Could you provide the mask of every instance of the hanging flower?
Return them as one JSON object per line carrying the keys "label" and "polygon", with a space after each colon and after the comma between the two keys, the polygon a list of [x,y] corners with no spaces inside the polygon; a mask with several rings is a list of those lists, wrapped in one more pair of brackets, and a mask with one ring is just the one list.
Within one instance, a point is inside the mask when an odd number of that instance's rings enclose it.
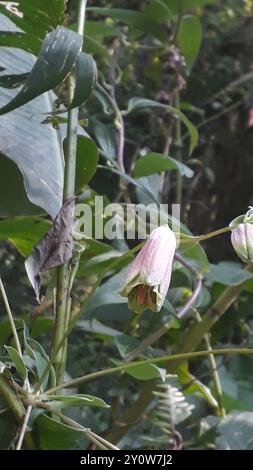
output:
{"label": "hanging flower", "polygon": [[176,238],[172,230],[167,226],[161,226],[153,230],[145,244],[129,267],[126,275],[126,279],[121,291],[121,295],[128,298],[128,304],[130,309],[137,313],[141,313],[148,308],[155,312],[159,312],[162,308],[169,286],[171,277],[173,261],[176,248]]}

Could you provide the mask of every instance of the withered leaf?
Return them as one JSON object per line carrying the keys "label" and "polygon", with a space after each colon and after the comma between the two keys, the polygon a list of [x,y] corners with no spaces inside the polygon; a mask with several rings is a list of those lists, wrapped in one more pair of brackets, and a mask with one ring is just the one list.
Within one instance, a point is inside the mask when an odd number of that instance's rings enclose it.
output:
{"label": "withered leaf", "polygon": [[74,211],[75,197],[71,197],[66,200],[55,219],[51,228],[38,244],[34,246],[31,255],[26,259],[25,264],[26,272],[35,292],[37,301],[40,303],[40,285],[41,283],[40,274],[52,268],[57,267],[67,262],[71,259],[73,251],[73,239],[72,232],[74,220]]}

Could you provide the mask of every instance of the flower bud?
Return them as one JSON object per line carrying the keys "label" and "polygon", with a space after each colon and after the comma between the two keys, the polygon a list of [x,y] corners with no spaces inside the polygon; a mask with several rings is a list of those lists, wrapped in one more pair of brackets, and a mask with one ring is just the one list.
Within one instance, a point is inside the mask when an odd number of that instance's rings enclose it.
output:
{"label": "flower bud", "polygon": [[253,262],[253,225],[250,223],[242,223],[235,227],[232,231],[231,236],[231,240],[233,247],[237,254],[241,259],[241,260],[245,262],[249,262],[249,261]]}
{"label": "flower bud", "polygon": [[148,308],[155,312],[159,312],[162,308],[169,286],[171,277],[173,261],[176,248],[176,238],[171,229],[167,226],[161,226],[152,231],[152,232],[133,262],[129,266],[124,284],[121,291],[121,295],[128,298],[128,304],[130,309],[137,313],[141,313]]}

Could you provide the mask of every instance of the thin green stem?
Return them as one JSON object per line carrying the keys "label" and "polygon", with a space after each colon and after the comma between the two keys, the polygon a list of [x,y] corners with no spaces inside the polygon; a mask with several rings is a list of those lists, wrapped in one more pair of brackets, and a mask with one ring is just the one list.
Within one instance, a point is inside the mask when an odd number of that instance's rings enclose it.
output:
{"label": "thin green stem", "polygon": [[[216,395],[218,403],[219,409],[219,414],[221,417],[225,417],[226,415],[225,409],[223,403],[223,396],[222,389],[218,372],[215,358],[213,354],[208,355],[209,366],[210,364],[210,369],[213,380],[214,386],[216,391]],[[206,333],[203,338],[206,345],[208,351],[212,351],[212,348],[210,340],[210,334]],[[201,323],[202,319],[198,311],[194,310],[194,315],[199,323]]]}
{"label": "thin green stem", "polygon": [[[177,117],[175,126],[176,132],[176,139],[175,143],[176,149],[176,158],[179,163],[183,162],[182,161],[182,131],[181,120]],[[181,204],[182,198],[182,176],[180,171],[177,171],[176,190],[176,204]],[[178,90],[177,90],[175,94],[175,108],[180,111],[180,94]]]}
{"label": "thin green stem", "polygon": [[22,358],[22,352],[19,339],[16,328],[15,324],[11,310],[6,292],[1,278],[0,276],[0,289],[3,300],[6,310],[7,314],[11,327],[16,348],[21,358]]}
{"label": "thin green stem", "polygon": [[123,372],[134,367],[140,366],[148,364],[156,364],[166,362],[166,363],[198,358],[208,356],[211,354],[217,355],[232,354],[236,354],[249,355],[253,354],[253,349],[244,349],[233,348],[229,349],[219,349],[207,351],[202,351],[192,352],[186,353],[176,354],[155,358],[146,359],[141,361],[132,362],[127,364],[123,364],[119,366],[103,370],[86,375],[59,385],[50,389],[45,392],[45,395],[50,395],[63,388],[67,388],[77,386],[81,384],[96,380],[102,377],[114,374],[114,373]]}
{"label": "thin green stem", "polygon": [[[56,375],[56,380],[58,384],[63,383],[66,363],[67,337],[65,339],[61,347],[59,348],[68,326],[67,322],[68,318],[69,299],[70,295],[69,288],[69,280],[70,272],[68,262],[57,269],[57,285],[56,308],[54,331],[52,345],[52,354]],[[79,108],[75,108],[68,111],[67,142],[65,156],[65,167],[64,182],[63,197],[64,201],[75,194],[76,160],[78,125]],[[87,0],[80,0],[79,5],[77,33],[83,35],[84,30],[85,16]],[[73,100],[75,84],[75,77],[71,74],[68,81],[69,102]]]}
{"label": "thin green stem", "polygon": [[16,450],[21,450],[24,438],[27,430],[27,426],[32,410],[32,405],[28,405],[24,418],[20,432],[19,438],[17,443]]}
{"label": "thin green stem", "polygon": [[207,234],[195,236],[190,236],[183,234],[181,236],[180,240],[180,244],[185,245],[190,244],[188,245],[192,245],[194,243],[198,243],[202,241],[204,241],[213,237],[218,236],[231,231],[232,230],[230,226],[228,226],[220,229],[218,229]]}
{"label": "thin green stem", "polygon": [[[20,401],[19,401],[18,397],[6,379],[3,374],[0,374],[0,393],[4,401],[8,407],[12,412],[16,418],[18,423],[20,424],[24,418],[25,412],[24,407]],[[24,439],[27,449],[35,449],[36,447],[32,436],[30,432],[26,432],[24,435]],[[22,432],[22,427],[21,430]]]}

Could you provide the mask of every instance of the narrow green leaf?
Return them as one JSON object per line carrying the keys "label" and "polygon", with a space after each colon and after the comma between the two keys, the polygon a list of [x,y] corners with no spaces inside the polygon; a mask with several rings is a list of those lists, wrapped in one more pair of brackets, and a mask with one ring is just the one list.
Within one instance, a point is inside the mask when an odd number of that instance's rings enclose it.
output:
{"label": "narrow green leaf", "polygon": [[91,395],[83,394],[78,394],[76,395],[54,395],[50,396],[48,395],[45,397],[47,401],[54,402],[60,402],[57,404],[61,407],[59,408],[72,407],[84,407],[82,406],[101,407],[106,408],[110,407],[105,401],[97,397]]}
{"label": "narrow green leaf", "polygon": [[97,79],[97,71],[96,64],[92,57],[88,54],[81,52],[78,56],[76,66],[76,83],[75,87],[73,100],[71,104],[70,108],[74,108],[79,106],[85,102],[91,95]]}
{"label": "narrow green leaf", "polygon": [[24,380],[27,378],[27,371],[23,360],[20,356],[16,349],[10,346],[5,346],[5,347],[8,352],[9,356],[10,356],[15,367],[21,379]]}

